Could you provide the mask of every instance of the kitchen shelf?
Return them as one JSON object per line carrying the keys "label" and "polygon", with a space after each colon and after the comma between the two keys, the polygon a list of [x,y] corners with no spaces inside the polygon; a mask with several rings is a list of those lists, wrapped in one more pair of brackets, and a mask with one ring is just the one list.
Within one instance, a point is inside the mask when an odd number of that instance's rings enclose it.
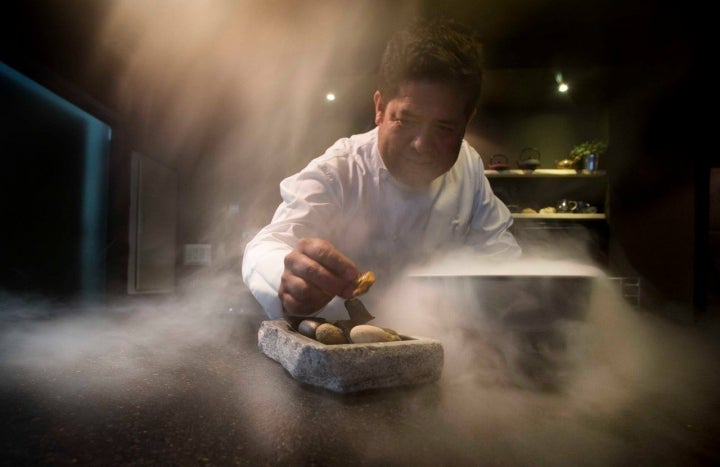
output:
{"label": "kitchen shelf", "polygon": [[[588,255],[600,264],[606,264],[609,253],[609,214],[607,210],[608,174],[603,170],[590,173],[585,173],[570,169],[539,168],[534,170],[509,169],[501,171],[487,170],[486,175],[494,193],[502,201],[513,211],[512,217],[514,221],[511,230],[524,252],[529,255],[544,255],[550,252],[560,256],[567,255],[572,258],[579,254]],[[586,203],[597,208],[596,213],[539,213],[542,208],[557,206],[562,200],[568,200]],[[533,209],[535,213],[522,213],[525,208]],[[586,252],[577,249],[578,245],[585,245]]]}
{"label": "kitchen shelf", "polygon": [[512,169],[500,171],[494,170],[486,170],[485,175],[489,178],[551,178],[555,177],[562,178],[600,178],[606,176],[605,171],[598,171],[590,173],[578,172],[573,169],[536,169],[532,171],[528,170]]}
{"label": "kitchen shelf", "polygon": [[513,213],[512,216],[515,219],[551,220],[570,220],[574,221],[587,220],[602,220],[606,219],[606,215],[602,213],[582,214],[566,213],[546,214],[520,213]]}
{"label": "kitchen shelf", "polygon": [[[606,219],[607,175],[605,171],[599,171],[591,173],[579,173],[572,169],[537,169],[533,171],[514,170],[487,171],[488,179],[495,194],[509,207],[515,212],[517,218],[536,219],[545,219],[549,218],[572,221]],[[563,199],[586,203],[597,208],[597,212],[592,214],[571,213],[539,214],[540,209],[555,206]],[[530,208],[535,210],[537,214],[521,214],[523,208]]]}

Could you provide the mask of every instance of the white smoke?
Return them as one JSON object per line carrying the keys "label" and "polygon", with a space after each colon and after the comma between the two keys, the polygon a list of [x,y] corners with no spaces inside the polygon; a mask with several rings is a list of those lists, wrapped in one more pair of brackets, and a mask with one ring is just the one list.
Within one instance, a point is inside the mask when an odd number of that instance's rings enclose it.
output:
{"label": "white smoke", "polygon": [[[542,459],[563,465],[581,460],[589,465],[607,465],[626,457],[629,448],[617,431],[625,431],[668,440],[667,446],[647,446],[648,453],[667,452],[671,463],[676,461],[679,447],[699,456],[712,455],[703,444],[709,440],[696,432],[705,428],[712,437],[716,417],[709,415],[717,407],[720,370],[717,336],[698,328],[669,323],[650,312],[629,306],[614,283],[593,267],[566,261],[535,259],[502,265],[445,259],[435,266],[413,271],[414,277],[396,283],[387,294],[377,315],[378,325],[392,327],[410,335],[440,339],[445,349],[445,364],[441,380],[443,409],[447,422],[460,433],[485,434],[500,443],[491,451],[508,449],[514,454],[502,457],[512,464],[528,465]],[[503,320],[492,294],[504,294],[509,298],[501,301],[515,310],[552,314],[557,306],[576,306],[579,319],[561,320],[544,329],[552,332],[536,334]],[[556,300],[557,295],[572,294],[564,280],[575,275],[593,286],[569,301]],[[542,288],[532,288],[530,296],[517,288],[529,278],[548,285],[551,295]]]}
{"label": "white smoke", "polygon": [[[543,260],[517,264],[507,272],[508,287],[482,287],[493,275],[478,275],[469,281],[459,277],[418,287],[417,278],[393,285],[382,305],[372,311],[377,325],[393,327],[405,335],[440,339],[445,351],[443,374],[438,383],[400,390],[379,390],[372,393],[343,396],[297,384],[272,360],[258,367],[257,328],[264,316],[248,294],[245,302],[236,299],[241,286],[236,275],[216,273],[195,277],[180,296],[81,308],[4,296],[1,304],[0,365],[4,389],[13,388],[39,407],[64,408],[112,410],[113,404],[133,404],[133,410],[160,403],[181,413],[239,424],[226,427],[236,437],[239,429],[253,453],[292,463],[323,459],[323,450],[337,450],[358,462],[412,462],[423,466],[444,452],[450,462],[468,465],[483,459],[503,464],[528,465],[540,460],[546,463],[600,465],[667,458],[671,464],[679,460],[717,459],[718,453],[709,447],[718,431],[716,416],[720,378],[717,338],[696,327],[677,325],[629,306],[606,277],[590,275],[591,267]],[[514,293],[513,280],[527,277],[543,282],[550,278],[573,278],[572,273],[592,282],[586,301],[578,297],[579,320],[558,321],[551,339],[534,340],[498,318],[497,310],[483,308],[483,294]],[[307,422],[322,413],[334,430],[328,439],[307,439]],[[209,395],[218,399],[193,407],[180,402]],[[456,266],[455,273],[469,273],[484,269],[476,264]],[[376,410],[387,414],[390,403],[393,417],[379,417]],[[568,302],[552,300],[548,303],[564,307]],[[426,448],[414,449],[420,440]],[[533,309],[526,300],[523,309]],[[87,422],[98,423],[88,414]]]}
{"label": "white smoke", "polygon": [[[325,0],[309,2],[271,2],[256,0],[219,0],[140,3],[132,0],[118,0],[110,9],[98,40],[96,68],[114,67],[118,106],[134,125],[134,134],[149,157],[165,160],[190,180],[187,188],[213,209],[232,203],[241,205],[244,223],[254,227],[265,223],[277,202],[277,182],[306,165],[340,137],[365,131],[372,122],[372,97],[379,54],[392,29],[417,14],[417,2],[340,2]],[[328,103],[324,96],[332,90],[337,100]]]}
{"label": "white smoke", "polygon": [[[255,303],[229,300],[244,293],[238,276],[216,272],[190,279],[176,297],[132,299],[119,303],[84,307],[6,296],[1,299],[0,366],[5,381],[39,404],[47,400],[87,407],[121,395],[140,404],[181,392],[191,396],[200,383],[186,374],[198,371],[197,351],[208,347],[230,355],[200,364],[223,385],[215,396],[249,401],[228,417],[246,426],[241,432],[255,441],[254,449],[291,464],[312,463],[312,458],[294,457],[293,447],[317,454],[313,447],[353,446],[345,458],[372,464],[425,464],[446,454],[447,464],[560,465],[609,465],[643,463],[643,451],[669,452],[671,459],[720,458],[698,429],[717,436],[716,420],[707,414],[718,408],[718,341],[697,328],[675,325],[628,306],[605,278],[577,264],[543,261],[515,263],[516,271],[492,265],[493,274],[539,278],[577,274],[593,284],[576,304],[582,319],[560,321],[552,333],[539,340],[505,325],[494,310],[477,301],[500,293],[531,310],[552,306],[522,289],[483,287],[483,279],[430,283],[423,287],[412,281],[395,283],[374,313],[377,324],[394,328],[404,334],[440,339],[446,352],[442,381],[429,387],[344,397],[281,384],[260,387],[244,378],[244,352],[260,352],[240,345],[236,333],[254,333],[261,317]],[[245,225],[255,226],[269,215],[263,192],[276,193],[278,179],[303,165],[355,124],[346,113],[328,115],[316,101],[324,95],[330,78],[345,77],[348,94],[354,85],[367,91],[367,107],[371,111],[370,93],[361,77],[352,76],[357,67],[372,67],[385,37],[377,32],[417,10],[415,1],[377,8],[375,2],[280,2],[223,0],[155,2],[117,1],[101,30],[97,66],[103,67],[102,57],[121,56],[126,67],[118,71],[118,101],[140,124],[153,122],[146,137],[154,156],[168,159],[184,173],[196,175],[192,188],[214,209],[230,199],[241,206]],[[328,433],[324,439],[303,439],[303,423],[317,412],[328,413]],[[374,417],[373,407],[391,399],[395,418],[375,417],[369,430],[345,417]],[[448,262],[447,270],[475,274],[482,264]],[[577,257],[578,250],[558,253],[549,242],[541,247],[550,256]],[[315,393],[314,405],[298,407],[297,393]]]}

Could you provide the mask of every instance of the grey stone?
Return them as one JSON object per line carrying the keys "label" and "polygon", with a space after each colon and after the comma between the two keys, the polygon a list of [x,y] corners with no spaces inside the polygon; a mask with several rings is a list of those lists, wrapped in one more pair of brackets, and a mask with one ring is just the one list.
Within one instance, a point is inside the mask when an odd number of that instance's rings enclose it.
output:
{"label": "grey stone", "polygon": [[299,323],[298,327],[298,331],[303,335],[310,338],[315,338],[317,328],[323,323],[323,321],[311,319],[305,319]]}
{"label": "grey stone", "polygon": [[258,347],[268,357],[278,362],[298,381],[328,389],[335,392],[346,393],[370,389],[427,383],[439,380],[442,371],[444,355],[442,344],[436,340],[427,338],[404,336],[401,341],[379,343],[326,345],[304,336],[291,329],[285,320],[263,321],[258,332]]}

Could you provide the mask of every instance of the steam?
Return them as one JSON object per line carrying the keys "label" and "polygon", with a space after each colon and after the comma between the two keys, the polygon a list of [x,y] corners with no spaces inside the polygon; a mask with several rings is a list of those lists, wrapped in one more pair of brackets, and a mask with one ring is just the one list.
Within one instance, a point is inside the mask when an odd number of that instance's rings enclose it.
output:
{"label": "steam", "polygon": [[[97,68],[115,67],[118,106],[136,123],[135,133],[144,143],[143,151],[150,157],[167,161],[185,176],[201,211],[209,204],[212,210],[231,203],[240,205],[243,212],[242,223],[253,227],[265,225],[277,203],[277,182],[300,169],[342,136],[366,131],[372,122],[372,96],[378,59],[391,30],[417,13],[415,2],[396,2],[379,5],[375,2],[271,2],[256,0],[217,0],[143,4],[129,0],[115,1],[103,27],[97,50]],[[338,97],[331,103],[324,98],[330,90]]]}
{"label": "steam", "polygon": [[[520,262],[508,270],[517,279],[518,268],[542,282],[550,273],[577,274],[593,282],[587,302],[578,298],[577,305],[586,308],[580,319],[555,322],[553,338],[528,349],[528,337],[477,301],[487,294],[502,292],[495,286],[483,287],[481,282],[493,276],[474,276],[480,280],[418,284],[414,278],[394,285],[376,314],[377,324],[392,327],[406,334],[440,339],[446,352],[443,374],[439,383],[398,392],[391,390],[343,397],[295,384],[272,362],[257,368],[256,332],[263,315],[252,301],[237,300],[238,280],[234,275],[213,274],[196,278],[181,297],[90,307],[82,309],[6,296],[1,303],[3,324],[0,334],[0,372],[3,376],[3,388],[15,386],[40,407],[101,407],[130,405],[138,411],[148,404],[169,404],[184,416],[235,422],[225,428],[249,441],[255,454],[293,463],[322,458],[324,453],[365,462],[413,462],[421,466],[445,451],[453,463],[472,464],[479,459],[493,459],[502,464],[526,465],[540,460],[555,464],[608,465],[628,460],[659,459],[681,460],[716,459],[718,453],[710,448],[718,429],[713,413],[718,403],[718,342],[695,327],[682,327],[628,306],[615,288],[601,275],[588,275],[588,266],[562,262]],[[334,433],[326,439],[307,439],[306,422],[323,412]],[[373,418],[373,424],[353,424],[352,417],[368,417],[390,401],[394,418]],[[274,372],[275,384],[259,383],[248,377],[260,371]],[[180,407],[178,401],[209,397],[216,400]],[[474,264],[455,264],[459,273],[482,269]],[[539,354],[543,359],[523,367],[523,358]],[[420,439],[426,444],[423,450],[414,449]],[[549,372],[528,372],[528,368],[553,370]]]}
{"label": "steam", "polygon": [[[220,385],[214,397],[249,400],[231,416],[238,424],[228,427],[255,441],[254,449],[290,464],[314,459],[296,458],[292,448],[351,446],[344,456],[373,463],[428,463],[427,453],[448,453],[447,464],[534,464],[603,465],[642,462],[644,451],[686,455],[685,460],[720,458],[697,430],[718,434],[717,422],[706,414],[717,410],[719,382],[717,340],[696,328],[680,327],[629,306],[601,273],[585,264],[556,260],[578,257],[582,242],[569,241],[562,252],[546,238],[536,246],[546,257],[502,266],[449,258],[435,269],[452,273],[419,286],[416,277],[391,285],[373,312],[378,323],[409,335],[440,339],[446,352],[442,380],[434,387],[342,398],[319,392],[312,407],[298,407],[295,394],[312,390],[298,385],[287,392],[282,384],[259,387],[244,378],[245,364],[238,342],[252,342],[262,316],[234,271],[213,270],[185,281],[176,297],[144,298],[93,306],[0,296],[0,372],[6,385],[16,384],[33,401],[64,400],[81,405],[126,398],[146,402],[184,391],[190,398],[198,381],[187,373],[211,374]],[[337,137],[364,130],[351,112],[329,111],[320,103],[331,83],[339,101],[371,109],[371,88],[360,68],[371,74],[386,32],[397,18],[411,18],[418,8],[413,1],[378,9],[376,2],[284,2],[215,0],[167,2],[118,1],[110,11],[98,42],[97,67],[119,57],[117,100],[135,120],[149,156],[167,160],[188,181],[187,190],[198,197],[193,215],[209,215],[209,235],[222,235],[215,216],[228,203],[240,205],[242,230],[263,225],[276,204],[277,182],[315,157]],[[570,289],[553,291],[569,298],[549,303],[578,312],[576,319],[559,319],[549,332],[540,335],[507,324],[513,310],[489,306],[486,298],[509,298],[523,310],[546,309],[549,305],[523,288],[498,289],[482,282],[488,271],[498,275],[544,278],[582,276],[592,286],[575,297]],[[343,414],[363,417],[386,396],[396,404],[396,420],[375,420],[373,430],[359,432]],[[330,412],[328,439],[303,439],[303,421],[322,409]],[[197,360],[198,351],[209,348],[232,355],[208,362]],[[472,280],[451,281],[449,276],[472,275]],[[174,375],[171,384],[157,375]]]}
{"label": "steam", "polygon": [[[258,308],[248,299],[243,302],[235,290],[238,278],[228,275],[206,277],[187,288],[187,296],[143,300],[109,305],[95,305],[79,303],[61,304],[33,299],[5,296],[0,303],[0,319],[3,323],[0,341],[3,368],[38,375],[56,374],[51,391],[62,389],[71,391],[81,387],[89,387],[100,392],[117,390],[118,385],[125,386],[147,377],[159,369],[177,367],[196,349],[214,343],[227,341],[230,329],[222,318],[229,313],[236,315],[253,315]],[[74,374],[83,375],[75,379]]]}
{"label": "steam", "polygon": [[[498,429],[505,433],[496,449],[514,452],[504,460],[526,466],[542,459],[561,464],[577,462],[579,451],[583,463],[607,465],[627,456],[628,445],[614,434],[623,430],[666,440],[667,446],[645,445],[646,455],[664,451],[674,463],[679,452],[694,452],[699,458],[717,456],[702,446],[716,433],[716,417],[710,415],[719,402],[715,392],[720,383],[719,346],[711,333],[670,323],[649,312],[632,308],[603,273],[584,264],[542,259],[523,260],[513,264],[497,265],[445,259],[434,266],[414,271],[415,277],[396,283],[385,298],[379,320],[410,335],[440,338],[445,350],[445,364],[441,381],[443,415],[456,433],[484,433],[495,438]],[[541,329],[539,335],[504,319],[492,294],[507,294],[512,311],[533,310],[549,316],[555,306],[577,307],[578,319],[563,319]],[[535,303],[517,287],[519,278],[531,277],[550,286],[554,295],[573,294],[560,279],[574,275],[592,283],[585,301],[581,294],[569,301],[553,300],[551,295],[535,295]],[[493,275],[505,276],[506,281],[492,281]],[[697,430],[707,430],[707,437],[698,436]],[[579,444],[570,448],[568,441]]]}

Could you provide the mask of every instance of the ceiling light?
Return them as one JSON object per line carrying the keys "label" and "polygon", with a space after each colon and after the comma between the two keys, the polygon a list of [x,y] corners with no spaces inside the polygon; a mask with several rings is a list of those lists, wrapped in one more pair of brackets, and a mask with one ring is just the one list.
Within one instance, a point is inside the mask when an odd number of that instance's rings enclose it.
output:
{"label": "ceiling light", "polygon": [[565,93],[569,91],[569,86],[563,79],[562,73],[558,72],[555,76],[555,80],[558,86],[557,90],[561,93]]}

